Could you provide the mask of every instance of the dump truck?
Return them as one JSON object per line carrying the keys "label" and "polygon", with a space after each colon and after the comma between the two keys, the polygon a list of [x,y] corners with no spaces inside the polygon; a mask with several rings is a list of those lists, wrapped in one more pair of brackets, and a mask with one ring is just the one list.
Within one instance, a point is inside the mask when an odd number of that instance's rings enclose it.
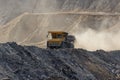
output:
{"label": "dump truck", "polygon": [[71,35],[68,35],[68,33],[63,31],[48,31],[48,33],[47,38],[48,36],[47,44],[47,48],[52,49],[66,48],[74,48],[74,45],[75,37]]}

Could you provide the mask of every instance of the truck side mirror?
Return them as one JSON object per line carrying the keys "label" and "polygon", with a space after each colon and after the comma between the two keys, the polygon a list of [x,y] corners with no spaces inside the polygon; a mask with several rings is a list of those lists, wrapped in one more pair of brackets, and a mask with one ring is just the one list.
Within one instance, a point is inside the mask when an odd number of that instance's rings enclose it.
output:
{"label": "truck side mirror", "polygon": [[46,37],[48,38],[49,34],[49,32]]}

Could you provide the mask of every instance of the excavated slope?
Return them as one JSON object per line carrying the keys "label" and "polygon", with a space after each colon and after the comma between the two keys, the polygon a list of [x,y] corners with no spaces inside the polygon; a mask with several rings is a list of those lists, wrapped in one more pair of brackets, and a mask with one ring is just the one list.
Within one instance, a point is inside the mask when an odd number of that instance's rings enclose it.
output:
{"label": "excavated slope", "polygon": [[[60,12],[62,13],[25,13],[19,16],[7,24],[6,24],[4,28],[0,28],[0,42],[10,42],[14,41],[18,43],[18,44],[27,45],[33,45],[41,47],[46,47],[46,42],[47,38],[46,36],[48,31],[54,31],[52,30],[59,31],[65,31],[75,36],[76,38],[75,48],[84,48],[90,50],[102,49],[107,50],[119,50],[120,48],[120,44],[115,42],[120,39],[119,36],[120,32],[119,31],[120,19],[118,14],[98,13],[87,13],[78,12],[80,13],[75,13],[69,12],[71,13]],[[92,48],[91,46],[92,44]]]}
{"label": "excavated slope", "polygon": [[76,38],[75,48],[84,48],[90,50],[104,49],[105,50],[120,50],[120,43],[117,42],[120,40],[120,32],[119,28],[120,22],[120,0],[51,0],[4,0],[0,0],[0,43],[6,42],[10,42],[14,41],[22,45],[33,45],[41,47],[46,47],[46,36],[48,31],[51,30],[58,30],[65,31],[75,36]]}
{"label": "excavated slope", "polygon": [[38,12],[36,13],[47,12],[61,12],[65,11],[66,12],[70,11],[75,12],[102,12],[115,13],[119,13],[120,11],[120,0],[51,0],[53,1],[49,0],[0,0],[0,23],[1,25],[5,24],[13,19],[18,16],[26,12],[34,13]]}
{"label": "excavated slope", "polygon": [[22,46],[18,45],[15,43],[3,43],[5,44],[0,44],[0,80],[4,78],[9,78],[12,80],[119,80],[120,78],[120,51],[115,51],[107,52],[100,50],[92,52],[81,49],[60,49],[56,50],[42,49],[37,47],[31,46]]}

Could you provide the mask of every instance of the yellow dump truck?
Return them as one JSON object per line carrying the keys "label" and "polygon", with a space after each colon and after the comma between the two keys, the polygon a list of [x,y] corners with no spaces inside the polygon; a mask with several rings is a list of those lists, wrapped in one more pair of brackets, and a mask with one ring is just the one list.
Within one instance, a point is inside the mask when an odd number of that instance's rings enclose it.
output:
{"label": "yellow dump truck", "polygon": [[49,31],[47,36],[48,38],[47,44],[47,48],[53,49],[56,48],[54,49],[63,48],[74,48],[74,43],[75,37],[71,35],[68,35],[68,33],[63,31]]}

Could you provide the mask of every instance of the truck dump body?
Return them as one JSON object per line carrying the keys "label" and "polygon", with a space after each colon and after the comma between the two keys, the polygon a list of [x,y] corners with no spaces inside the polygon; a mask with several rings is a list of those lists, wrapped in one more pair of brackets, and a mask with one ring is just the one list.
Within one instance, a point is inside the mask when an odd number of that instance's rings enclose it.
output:
{"label": "truck dump body", "polygon": [[49,31],[48,34],[48,38],[50,33],[51,35],[50,34],[51,38],[51,39],[47,41],[47,48],[52,48],[50,49],[57,48],[74,48],[70,46],[72,45],[73,47],[73,43],[72,43],[67,39],[68,35],[68,33],[67,32],[59,31]]}

